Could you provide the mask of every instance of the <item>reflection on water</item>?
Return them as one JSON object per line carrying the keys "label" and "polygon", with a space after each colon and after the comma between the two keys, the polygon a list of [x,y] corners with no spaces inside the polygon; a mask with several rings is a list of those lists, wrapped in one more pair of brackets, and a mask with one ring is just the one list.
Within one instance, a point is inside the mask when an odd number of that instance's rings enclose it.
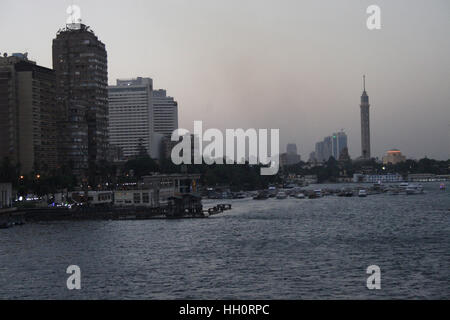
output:
{"label": "reflection on water", "polygon": [[[426,195],[405,196],[375,195],[364,198],[344,198],[332,196],[319,199],[296,199],[255,201],[250,199],[233,200],[233,210],[209,219],[192,220],[69,222],[30,224],[0,231],[0,299],[25,298],[64,299],[333,299],[425,298],[450,298],[450,191],[439,191],[439,184],[425,184]],[[81,266],[82,291],[69,291],[66,287],[66,268],[73,264]],[[381,267],[381,290],[375,291],[366,289],[366,268],[373,263]],[[214,203],[206,201],[204,206]]]}

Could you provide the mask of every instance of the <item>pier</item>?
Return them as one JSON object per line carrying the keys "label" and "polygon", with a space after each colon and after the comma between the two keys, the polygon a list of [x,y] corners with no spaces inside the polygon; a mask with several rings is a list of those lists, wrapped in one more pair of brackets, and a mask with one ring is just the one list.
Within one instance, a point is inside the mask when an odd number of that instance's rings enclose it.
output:
{"label": "pier", "polygon": [[32,222],[69,221],[100,220],[141,220],[164,219],[198,219],[211,217],[232,209],[231,204],[220,204],[204,210],[201,201],[194,201],[191,195],[172,199],[173,202],[166,206],[156,208],[142,207],[84,207],[82,206],[70,209],[68,208],[39,208],[16,210],[0,213],[0,228],[6,228]]}

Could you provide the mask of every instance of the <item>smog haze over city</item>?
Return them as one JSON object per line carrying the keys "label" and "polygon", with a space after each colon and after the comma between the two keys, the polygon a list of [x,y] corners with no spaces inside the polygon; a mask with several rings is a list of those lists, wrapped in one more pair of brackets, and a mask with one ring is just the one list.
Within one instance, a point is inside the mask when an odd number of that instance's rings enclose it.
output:
{"label": "smog haze over city", "polygon": [[[372,155],[380,158],[389,149],[398,148],[409,158],[423,158],[449,159],[450,146],[450,92],[449,88],[450,74],[450,1],[375,1],[382,11],[382,30],[367,30],[365,9],[374,1],[273,1],[249,0],[212,1],[208,0],[96,1],[79,0],[83,22],[91,27],[107,46],[109,83],[113,84],[117,78],[130,78],[136,75],[156,79],[155,87],[168,88],[168,94],[176,97],[180,106],[180,127],[192,130],[194,120],[203,120],[205,127],[226,128],[280,128],[282,152],[287,143],[296,143],[304,161],[314,149],[314,143],[343,128],[348,135],[350,156],[361,156],[359,107],[363,73],[367,76],[367,89],[371,105]],[[49,0],[35,1],[3,0],[0,15],[1,52],[28,52],[30,58],[39,64],[51,68],[52,42],[58,27],[64,27],[67,18],[66,9],[73,1]]]}

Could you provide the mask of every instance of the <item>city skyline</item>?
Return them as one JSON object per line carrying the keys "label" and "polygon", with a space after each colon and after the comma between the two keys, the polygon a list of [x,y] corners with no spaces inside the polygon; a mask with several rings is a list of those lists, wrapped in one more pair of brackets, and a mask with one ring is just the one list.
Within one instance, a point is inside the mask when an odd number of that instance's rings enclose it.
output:
{"label": "city skyline", "polygon": [[[233,4],[221,3],[213,6],[199,0],[189,5],[177,1],[151,3],[156,10],[147,10],[149,3],[137,0],[122,17],[119,2],[77,1],[82,10],[83,22],[90,26],[108,47],[109,77],[110,85],[115,79],[139,76],[157,78],[160,86],[169,90],[183,106],[179,121],[180,127],[190,128],[195,120],[203,120],[207,126],[221,128],[281,128],[281,147],[291,142],[296,143],[305,159],[324,130],[331,131],[344,128],[349,137],[349,151],[353,159],[361,154],[359,149],[360,141],[359,101],[361,74],[368,74],[371,100],[374,106],[371,112],[372,156],[380,158],[389,149],[398,148],[409,158],[420,158],[426,156],[439,159],[449,159],[450,120],[448,82],[450,77],[446,57],[450,52],[449,41],[445,35],[448,28],[448,3],[436,0],[436,6],[427,6],[418,2],[397,2],[377,1],[382,10],[383,28],[378,31],[369,31],[365,26],[367,2],[338,4],[327,2],[330,13],[319,11],[322,7],[309,1],[298,4],[291,2],[280,8],[274,1],[244,3],[232,12]],[[66,17],[65,10],[71,2],[46,0],[39,4],[7,1],[0,15],[2,27],[16,29],[14,33],[6,34],[0,53],[29,52],[30,59],[45,67],[51,67],[51,42],[58,28],[64,27]],[[10,18],[20,13],[30,23],[36,26],[33,30],[19,28],[19,22]],[[169,12],[171,4],[177,6],[174,19],[166,19],[164,12]],[[258,18],[251,22],[244,19],[253,13]],[[282,15],[286,18],[276,26],[269,22],[275,22]],[[108,5],[108,16],[104,15],[104,5]],[[317,18],[307,18],[308,12]],[[148,42],[139,41],[144,35]],[[127,30],[135,30],[128,36]],[[403,12],[407,6],[408,16]]]}

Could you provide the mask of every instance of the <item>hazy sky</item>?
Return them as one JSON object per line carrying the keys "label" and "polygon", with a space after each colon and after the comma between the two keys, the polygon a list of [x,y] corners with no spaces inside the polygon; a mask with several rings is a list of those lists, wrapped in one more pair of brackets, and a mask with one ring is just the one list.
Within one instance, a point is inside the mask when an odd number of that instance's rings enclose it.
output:
{"label": "hazy sky", "polygon": [[[367,88],[371,104],[372,154],[379,157],[389,148],[399,148],[407,157],[418,158],[425,156],[442,159],[450,159],[450,1],[374,0],[321,1],[279,0],[132,0],[126,1],[76,0],[82,11],[83,22],[90,26],[106,45],[109,57],[109,82],[114,83],[116,78],[153,77],[156,88],[166,88],[179,102],[180,126],[192,130],[194,120],[204,120],[204,127],[229,128],[280,128],[282,150],[288,142],[295,142],[305,160],[316,142],[342,128],[349,134],[349,149],[352,157],[360,155],[360,116],[359,105],[362,88],[362,75],[367,73]],[[72,0],[0,0],[0,52],[29,52],[30,59],[51,68],[52,42],[58,29],[64,26],[67,17],[66,9]],[[366,8],[372,4],[380,5],[382,15],[382,30],[369,31],[366,26]]]}

